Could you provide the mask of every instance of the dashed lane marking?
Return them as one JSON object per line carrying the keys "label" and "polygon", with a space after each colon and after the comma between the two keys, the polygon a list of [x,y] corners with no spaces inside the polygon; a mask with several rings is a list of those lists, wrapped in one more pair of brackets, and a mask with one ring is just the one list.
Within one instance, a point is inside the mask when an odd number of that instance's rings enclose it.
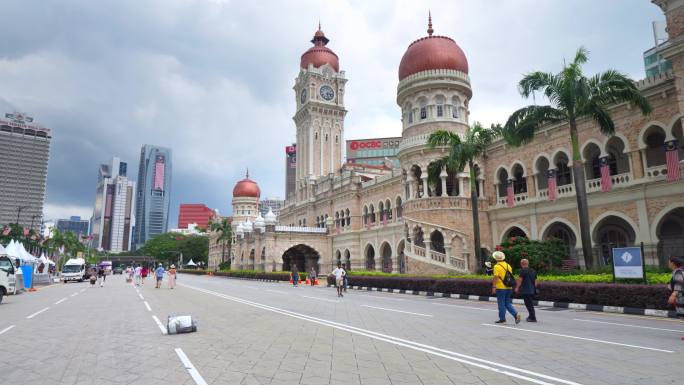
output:
{"label": "dashed lane marking", "polygon": [[324,298],[309,296],[301,295],[301,297],[306,298],[313,299],[321,301],[336,303],[340,302],[338,301]]}
{"label": "dashed lane marking", "polygon": [[407,311],[386,308],[373,306],[367,305],[360,305],[363,307],[377,309],[381,310],[394,312],[408,314],[426,317],[433,317],[433,315],[420,313],[416,313]]}
{"label": "dashed lane marking", "polygon": [[16,326],[14,325],[9,325],[11,326],[4,328],[6,329],[0,330],[0,335],[1,335],[6,332],[10,330]]}
{"label": "dashed lane marking", "polygon": [[144,301],[145,307],[146,305],[147,310],[151,312],[152,311],[150,306],[149,305],[147,301]]}
{"label": "dashed lane marking", "polygon": [[610,322],[593,320],[583,319],[572,319],[575,321],[595,323],[602,324],[617,326],[636,328],[665,331],[670,332],[680,333],[684,333],[684,330],[671,329],[652,327],[640,325],[625,324],[619,323]]}
{"label": "dashed lane marking", "polygon": [[526,329],[518,327],[513,327],[500,325],[488,324],[482,324],[482,326],[492,327],[497,328],[502,328],[511,330],[527,332],[553,336],[587,341],[611,345],[654,351],[666,353],[674,353],[673,351],[669,350],[655,348],[636,345],[619,343],[618,342],[608,341],[591,338],[568,335],[556,333],[534,330]]}
{"label": "dashed lane marking", "polygon": [[473,310],[488,311],[492,312],[496,312],[499,311],[495,309],[479,308],[481,307],[470,306],[456,305],[440,303],[430,302],[433,305],[443,306],[450,307],[461,308]]}
{"label": "dashed lane marking", "polygon": [[158,318],[154,315],[151,316],[161,331],[163,335],[165,335],[167,334],[167,330]]}
{"label": "dashed lane marking", "polygon": [[198,385],[207,385],[206,381],[205,381],[197,370],[182,350],[181,348],[176,348],[175,351],[178,356],[186,369],[189,373],[194,381]]}
{"label": "dashed lane marking", "polygon": [[138,294],[138,295],[142,301],[143,299],[144,301],[144,296],[143,298],[142,294]]}
{"label": "dashed lane marking", "polygon": [[69,297],[64,297],[66,298],[63,298],[53,304],[57,305],[67,300],[68,298]]}
{"label": "dashed lane marking", "polygon": [[45,308],[38,311],[26,317],[27,319],[31,319],[40,314],[48,310],[49,308],[50,307],[45,307]]}

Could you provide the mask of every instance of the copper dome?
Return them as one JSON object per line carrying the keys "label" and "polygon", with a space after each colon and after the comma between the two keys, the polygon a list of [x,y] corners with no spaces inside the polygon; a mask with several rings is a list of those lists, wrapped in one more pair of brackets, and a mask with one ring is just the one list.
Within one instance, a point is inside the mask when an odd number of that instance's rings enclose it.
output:
{"label": "copper dome", "polygon": [[246,177],[242,181],[237,182],[233,190],[233,197],[247,197],[260,198],[260,190],[256,182],[250,179],[247,171]]}
{"label": "copper dome", "polygon": [[339,60],[337,55],[330,49],[325,46],[330,41],[325,36],[319,25],[319,28],[311,41],[315,45],[308,49],[301,57],[300,64],[300,68],[306,69],[311,63],[316,69],[325,64],[328,64],[333,67],[336,72],[339,72]]}
{"label": "copper dome", "polygon": [[428,70],[437,69],[450,69],[468,73],[468,64],[466,56],[462,50],[453,39],[445,36],[433,36],[432,22],[430,17],[428,32],[428,36],[424,37],[413,42],[406,51],[401,60],[399,68],[399,80],[416,73]]}

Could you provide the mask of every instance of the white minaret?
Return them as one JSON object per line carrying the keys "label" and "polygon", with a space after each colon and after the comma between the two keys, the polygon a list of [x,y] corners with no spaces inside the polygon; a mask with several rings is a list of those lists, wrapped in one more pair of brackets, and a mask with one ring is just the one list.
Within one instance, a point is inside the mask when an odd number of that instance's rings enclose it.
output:
{"label": "white minaret", "polygon": [[307,187],[318,178],[336,172],[342,164],[344,120],[347,111],[344,107],[344,88],[347,80],[343,71],[339,71],[339,61],[337,55],[325,45],[330,41],[325,36],[320,27],[311,41],[314,45],[301,56],[300,71],[293,88],[295,92],[297,110],[293,118],[297,129],[297,165],[296,174],[298,198],[303,199],[309,196]]}

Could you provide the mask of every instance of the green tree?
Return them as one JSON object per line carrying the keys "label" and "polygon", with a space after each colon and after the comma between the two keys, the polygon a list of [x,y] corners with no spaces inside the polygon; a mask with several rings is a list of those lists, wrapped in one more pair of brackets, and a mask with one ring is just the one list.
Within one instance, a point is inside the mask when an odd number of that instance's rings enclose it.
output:
{"label": "green tree", "polygon": [[231,225],[228,219],[224,218],[219,221],[210,223],[210,231],[218,233],[217,244],[222,242],[222,254],[221,263],[227,263],[228,270],[230,268],[230,258],[227,260],[225,259],[226,247],[231,245],[232,239],[232,230]]}
{"label": "green tree", "polygon": [[543,93],[549,101],[550,105],[532,105],[519,109],[512,114],[500,132],[506,142],[513,146],[519,146],[531,142],[538,130],[549,124],[560,123],[568,123],[572,152],[572,170],[580,222],[580,234],[586,267],[592,266],[592,255],[585,178],[578,138],[577,121],[581,119],[591,119],[597,124],[601,132],[606,135],[614,135],[615,125],[608,110],[610,106],[625,102],[640,109],[643,115],[651,113],[651,107],[646,99],[640,94],[633,81],[626,75],[611,69],[588,78],[582,71],[582,67],[588,60],[588,51],[581,46],[576,53],[573,61],[556,74],[544,72],[533,72],[525,75],[519,84],[519,91],[525,99],[538,91]]}
{"label": "green tree", "polygon": [[432,167],[428,169],[428,178],[437,183],[439,179],[439,175],[443,167],[452,172],[462,172],[467,165],[469,172],[470,190],[473,221],[473,229],[476,260],[481,264],[483,260],[481,253],[479,217],[477,186],[477,172],[475,160],[484,155],[496,132],[500,127],[494,126],[490,129],[484,128],[480,123],[475,122],[462,137],[452,131],[439,130],[432,133],[428,139],[428,145],[433,148],[440,146],[447,146],[450,154],[433,163]]}
{"label": "green tree", "polygon": [[141,249],[143,255],[148,255],[168,263],[173,263],[181,252],[187,258],[193,258],[194,261],[206,263],[208,252],[208,237],[199,235],[184,235],[180,233],[168,232],[156,236],[147,241]]}

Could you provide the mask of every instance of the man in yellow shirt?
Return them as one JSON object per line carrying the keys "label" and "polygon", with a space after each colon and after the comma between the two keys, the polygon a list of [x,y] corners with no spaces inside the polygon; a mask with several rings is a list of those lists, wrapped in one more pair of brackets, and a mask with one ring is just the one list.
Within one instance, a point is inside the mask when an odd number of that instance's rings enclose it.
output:
{"label": "man in yellow shirt", "polygon": [[505,262],[505,254],[500,251],[496,251],[491,255],[497,262],[494,266],[493,270],[492,291],[492,295],[496,295],[499,315],[499,320],[494,323],[499,324],[506,324],[506,311],[510,312],[514,318],[517,325],[520,321],[521,317],[512,304],[512,290],[516,280],[513,277],[513,282],[509,285],[506,284],[506,273],[508,272],[512,275],[513,271],[511,266]]}

